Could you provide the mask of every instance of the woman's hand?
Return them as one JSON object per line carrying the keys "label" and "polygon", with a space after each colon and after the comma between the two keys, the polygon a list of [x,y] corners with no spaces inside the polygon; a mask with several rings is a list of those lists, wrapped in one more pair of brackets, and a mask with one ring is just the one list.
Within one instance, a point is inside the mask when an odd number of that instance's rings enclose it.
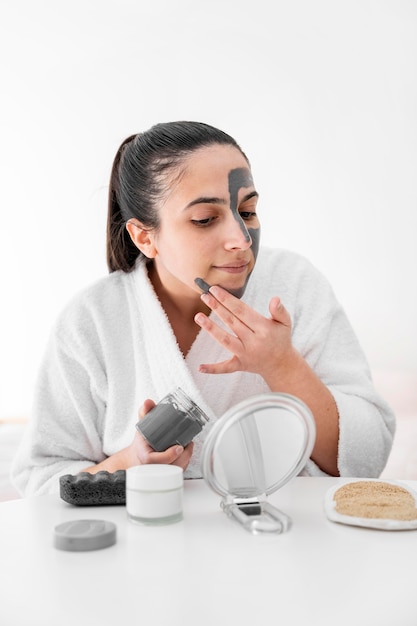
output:
{"label": "woman's hand", "polygon": [[230,329],[230,333],[220,327],[203,313],[198,313],[195,317],[196,323],[207,332],[232,354],[231,359],[215,364],[202,364],[199,368],[201,372],[213,374],[228,373],[239,371],[246,371],[260,374],[267,382],[276,377],[280,369],[287,366],[292,362],[296,363],[299,358],[291,343],[291,320],[289,314],[278,297],[272,298],[269,305],[270,318],[265,317],[219,286],[212,286],[209,292],[201,295],[203,301],[223,322]]}
{"label": "woman's hand", "polygon": [[[185,471],[190,461],[193,449],[193,442],[190,442],[185,448],[180,445],[175,445],[162,452],[158,452],[154,450],[137,430],[135,436],[130,446],[131,465],[146,464],[171,464],[179,466]],[[154,401],[147,399],[143,404],[139,412],[139,419],[142,419],[155,405]]]}
{"label": "woman's hand", "polygon": [[[147,464],[171,464],[179,466],[184,470],[187,468],[193,451],[193,442],[189,443],[185,448],[179,445],[175,445],[162,452],[155,452],[139,432],[135,429],[135,434],[132,442],[129,446],[110,456],[103,461],[82,471],[93,474],[104,470],[110,472],[114,472],[118,470],[124,470],[136,465]],[[146,399],[139,411],[139,419],[143,418],[155,405],[154,400]]]}
{"label": "woman's hand", "polygon": [[196,323],[233,354],[230,359],[216,364],[201,364],[200,371],[212,374],[229,373],[237,371],[246,371],[260,374],[272,391],[289,393],[303,400],[312,411],[316,424],[316,437],[312,458],[327,474],[338,475],[337,456],[338,452],[339,424],[338,410],[334,399],[330,391],[320,379],[297,350],[293,347],[291,339],[291,321],[290,316],[278,297],[272,298],[269,305],[270,319],[262,316],[240,300],[218,286],[211,286],[209,292],[201,295],[202,300],[224,323],[230,329],[230,333],[223,329],[201,312],[195,316]]}

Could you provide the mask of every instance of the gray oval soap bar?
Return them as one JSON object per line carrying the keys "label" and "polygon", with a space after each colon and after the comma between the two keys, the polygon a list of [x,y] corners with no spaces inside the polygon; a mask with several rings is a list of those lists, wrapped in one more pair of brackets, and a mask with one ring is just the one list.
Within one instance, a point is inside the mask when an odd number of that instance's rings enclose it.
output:
{"label": "gray oval soap bar", "polygon": [[54,530],[54,547],[61,550],[72,551],[84,551],[95,550],[105,548],[115,544],[116,540],[116,524],[105,520],[87,519],[82,520],[74,520],[65,522],[56,526]]}

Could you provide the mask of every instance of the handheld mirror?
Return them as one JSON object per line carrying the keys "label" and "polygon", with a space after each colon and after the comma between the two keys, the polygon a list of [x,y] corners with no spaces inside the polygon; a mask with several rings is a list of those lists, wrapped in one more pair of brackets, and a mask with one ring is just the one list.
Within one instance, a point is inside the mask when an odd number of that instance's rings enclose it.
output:
{"label": "handheld mirror", "polygon": [[286,531],[291,525],[290,518],[270,504],[265,497],[287,483],[303,468],[311,453],[315,439],[315,423],[310,409],[299,399],[289,394],[273,392],[254,396],[239,403],[227,411],[213,426],[208,434],[202,450],[202,473],[211,488],[222,496],[221,506],[226,514],[237,521],[252,533],[271,532],[280,533]]}

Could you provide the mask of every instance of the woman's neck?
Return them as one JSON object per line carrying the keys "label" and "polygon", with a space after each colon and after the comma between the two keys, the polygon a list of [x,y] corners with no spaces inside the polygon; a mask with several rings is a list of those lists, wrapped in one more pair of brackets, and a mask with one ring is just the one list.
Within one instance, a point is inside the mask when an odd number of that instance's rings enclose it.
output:
{"label": "woman's neck", "polygon": [[184,356],[188,353],[201,328],[195,323],[194,318],[197,312],[202,311],[208,315],[210,314],[210,310],[201,300],[197,293],[184,287],[184,291],[175,293],[172,289],[167,288],[162,282],[158,273],[153,263],[148,265],[148,275],[157,296],[168,318],[180,348]]}

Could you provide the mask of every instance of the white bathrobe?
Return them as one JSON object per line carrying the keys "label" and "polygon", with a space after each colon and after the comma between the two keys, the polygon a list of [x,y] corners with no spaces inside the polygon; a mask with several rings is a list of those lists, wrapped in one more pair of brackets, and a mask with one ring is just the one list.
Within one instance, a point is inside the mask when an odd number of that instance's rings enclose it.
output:
{"label": "white bathrobe", "polygon": [[[186,358],[182,355],[166,315],[152,287],[144,264],[139,264],[132,273],[114,272],[81,292],[72,300],[59,317],[51,335],[40,371],[30,422],[12,468],[12,480],[22,494],[40,494],[59,491],[59,475],[77,473],[129,445],[133,439],[139,408],[147,397],[157,401],[178,386],[182,387],[213,421],[244,398],[270,390],[259,375],[241,372],[221,375],[200,374],[198,364],[218,362],[231,356],[204,331],[200,331]],[[392,444],[396,421],[391,410],[374,389],[367,362],[349,322],[326,279],[301,255],[288,251],[262,248],[242,300],[269,318],[268,304],[272,296],[278,295],[291,316],[293,325],[293,344],[334,395],[340,420],[338,467],[342,476],[377,477],[385,466]],[[202,443],[207,432],[206,428],[196,438],[193,456],[185,474],[186,478],[201,478],[200,461]],[[311,459],[303,470],[303,474],[324,475]]]}

